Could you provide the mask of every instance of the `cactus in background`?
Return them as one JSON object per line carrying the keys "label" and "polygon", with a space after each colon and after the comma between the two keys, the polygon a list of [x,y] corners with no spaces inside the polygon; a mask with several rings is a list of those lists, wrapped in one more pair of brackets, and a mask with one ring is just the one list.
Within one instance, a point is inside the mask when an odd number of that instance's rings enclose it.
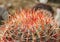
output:
{"label": "cactus in background", "polygon": [[[14,15],[9,15],[9,20],[5,22],[4,26],[5,25],[6,30],[5,31],[2,37],[3,40],[3,42],[8,42],[9,40],[10,42],[55,42],[55,41],[59,41],[60,39],[59,37],[60,37],[60,30],[58,30],[59,28],[55,20],[53,19],[53,17],[51,17],[51,13],[49,11],[46,10],[39,10],[35,12],[34,10],[32,11],[31,10],[21,10],[21,11],[18,11],[18,9]],[[2,28],[2,27],[1,27]],[[58,30],[58,31],[57,30]]]}

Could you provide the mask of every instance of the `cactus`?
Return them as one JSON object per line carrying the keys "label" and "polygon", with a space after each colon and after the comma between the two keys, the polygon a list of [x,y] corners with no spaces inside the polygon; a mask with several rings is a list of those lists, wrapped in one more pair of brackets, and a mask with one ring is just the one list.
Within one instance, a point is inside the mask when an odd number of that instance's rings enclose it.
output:
{"label": "cactus", "polygon": [[[5,23],[4,25],[5,25],[5,28],[7,28],[7,30],[6,29],[2,37],[3,42],[7,42],[10,41],[10,42],[55,42],[56,41],[56,42],[60,40],[59,36],[60,37],[60,29],[59,29],[59,26],[57,25],[56,21],[53,19],[53,17],[51,16],[51,13],[48,11],[47,10],[39,10],[35,12],[34,10],[31,11],[31,10],[21,10],[21,11],[18,11],[18,9],[14,15],[9,15],[9,19]],[[58,29],[59,31],[57,31]],[[8,26],[6,27],[6,26]]]}

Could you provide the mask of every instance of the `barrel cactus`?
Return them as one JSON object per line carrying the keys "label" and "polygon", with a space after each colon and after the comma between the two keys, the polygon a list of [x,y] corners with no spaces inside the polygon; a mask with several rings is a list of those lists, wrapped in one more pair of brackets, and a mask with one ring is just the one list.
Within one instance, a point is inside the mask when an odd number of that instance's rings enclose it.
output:
{"label": "barrel cactus", "polygon": [[[59,38],[60,36],[59,34],[60,32],[56,30],[59,29],[59,28],[56,22],[51,15],[51,13],[49,11],[45,10],[39,10],[35,12],[33,9],[33,11],[29,10],[22,10],[20,11],[16,11],[14,15],[9,15],[9,19],[5,22],[4,26],[5,30],[4,29],[5,33],[4,31],[2,38],[1,36],[1,42],[56,42],[60,40]],[[1,26],[1,28],[2,28],[2,27]]]}

